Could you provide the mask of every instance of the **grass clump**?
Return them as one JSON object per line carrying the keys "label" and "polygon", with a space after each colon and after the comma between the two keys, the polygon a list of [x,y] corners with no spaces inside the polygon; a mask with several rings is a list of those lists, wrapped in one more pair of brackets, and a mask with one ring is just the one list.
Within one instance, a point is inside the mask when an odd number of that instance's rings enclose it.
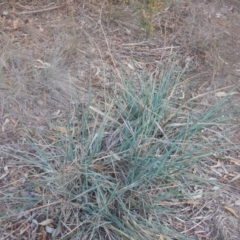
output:
{"label": "grass clump", "polygon": [[[176,217],[187,220],[191,214],[181,213],[181,207],[188,201],[194,199],[195,194],[194,187],[199,186],[202,190],[204,181],[193,174],[189,167],[198,165],[199,161],[212,154],[220,151],[216,146],[218,138],[207,139],[201,131],[210,127],[212,123],[217,124],[226,120],[220,117],[221,111],[218,103],[201,113],[195,112],[190,99],[184,101],[177,97],[177,91],[181,75],[175,75],[172,69],[162,74],[161,79],[148,79],[140,80],[136,86],[128,81],[119,86],[119,91],[116,97],[109,102],[110,109],[100,110],[93,106],[77,110],[74,122],[69,120],[64,134],[60,131],[56,141],[50,147],[33,141],[31,152],[18,152],[18,159],[33,168],[25,185],[25,193],[38,188],[38,193],[31,197],[21,196],[6,196],[0,201],[9,202],[15,207],[15,212],[34,212],[36,220],[52,219],[52,226],[54,230],[51,234],[53,239],[160,239],[188,239],[168,222]],[[14,213],[8,210],[8,216]]]}

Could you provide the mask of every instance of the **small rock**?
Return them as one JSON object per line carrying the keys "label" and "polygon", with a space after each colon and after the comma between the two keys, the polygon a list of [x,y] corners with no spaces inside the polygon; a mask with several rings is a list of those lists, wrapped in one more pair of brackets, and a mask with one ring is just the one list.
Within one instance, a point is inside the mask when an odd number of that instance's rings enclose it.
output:
{"label": "small rock", "polygon": [[4,10],[2,13],[2,15],[6,16],[10,13],[6,10]]}
{"label": "small rock", "polygon": [[45,229],[47,233],[52,234],[53,233],[55,229],[51,227],[47,226],[45,226]]}

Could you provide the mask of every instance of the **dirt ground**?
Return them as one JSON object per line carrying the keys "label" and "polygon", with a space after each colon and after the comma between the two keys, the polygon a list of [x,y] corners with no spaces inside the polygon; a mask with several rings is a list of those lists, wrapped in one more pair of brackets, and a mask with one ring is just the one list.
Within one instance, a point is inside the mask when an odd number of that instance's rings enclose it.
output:
{"label": "dirt ground", "polygon": [[[128,3],[91,0],[51,1],[6,0],[0,2],[0,158],[0,177],[2,190],[9,183],[3,179],[6,173],[13,180],[20,180],[12,173],[17,171],[20,177],[27,173],[26,169],[19,170],[17,164],[9,155],[13,149],[21,149],[29,133],[32,138],[41,140],[48,129],[48,123],[55,120],[61,123],[69,116],[69,112],[75,111],[76,104],[85,105],[88,99],[88,90],[91,85],[95,102],[99,102],[107,94],[111,95],[115,86],[123,77],[133,79],[145,72],[150,75],[158,76],[163,68],[174,62],[179,70],[185,69],[185,77],[188,84],[182,85],[182,92],[193,97],[205,96],[204,101],[208,102],[233,89],[232,104],[237,106],[240,99],[240,2],[236,0],[173,0],[151,16],[149,22],[144,22],[136,0]],[[203,176],[215,178],[222,184],[212,197],[205,196],[202,200],[203,204],[185,210],[192,211],[192,218],[187,222],[172,223],[179,232],[186,233],[200,239],[223,239],[240,240],[240,152],[235,150],[224,156],[217,156],[208,164],[203,162]],[[228,138],[232,143],[240,144],[240,133],[236,131]],[[240,120],[233,117],[233,121],[238,125]]]}

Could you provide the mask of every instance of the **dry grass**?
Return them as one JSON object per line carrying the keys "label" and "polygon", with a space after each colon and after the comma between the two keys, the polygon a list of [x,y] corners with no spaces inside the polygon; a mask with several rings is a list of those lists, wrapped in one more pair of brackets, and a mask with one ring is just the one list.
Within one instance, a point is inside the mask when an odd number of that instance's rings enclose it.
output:
{"label": "dry grass", "polygon": [[[48,1],[28,1],[0,3],[1,25],[0,40],[0,120],[2,128],[0,133],[1,171],[0,177],[1,185],[1,239],[23,238],[28,239],[51,239],[51,234],[47,234],[46,226],[36,225],[50,217],[53,221],[45,225],[55,230],[56,239],[144,239],[181,239],[185,237],[201,239],[240,239],[239,202],[239,114],[239,73],[240,63],[238,59],[239,46],[239,3],[235,1],[211,1],[205,2],[180,0],[168,3],[165,10],[156,12],[151,16],[150,29],[142,25],[138,5],[131,3],[112,3],[92,1],[70,1],[65,4],[58,0],[50,6]],[[155,154],[162,155],[165,147],[156,139],[169,142],[177,135],[179,152],[172,149],[171,159],[159,173],[153,174],[151,183],[146,184],[142,179],[149,175],[143,171],[151,165],[146,159]],[[143,113],[142,106],[147,106],[143,122],[151,119],[150,111],[156,113],[158,108],[151,109],[149,98],[159,102],[159,97],[149,90],[149,85],[154,89],[160,85],[167,91],[167,95],[172,101],[161,113],[160,125],[138,125]],[[170,66],[174,66],[169,82],[181,72],[185,71],[178,82],[162,85],[163,71]],[[233,95],[225,99],[222,109],[210,107],[219,99],[215,93],[232,91]],[[79,165],[78,159],[92,158],[89,170]],[[183,130],[192,136],[190,141],[181,135]],[[135,154],[139,157],[129,166],[129,158]],[[87,200],[88,205],[78,202],[80,195]],[[143,134],[129,141],[125,140],[138,134],[140,128]],[[219,123],[223,114],[228,124]],[[227,114],[226,109],[237,109]],[[137,145],[134,154],[130,149]],[[182,172],[176,166],[179,161]],[[128,191],[123,194],[124,184]],[[195,153],[191,147],[199,148]],[[116,192],[121,195],[115,199]],[[90,135],[83,134],[85,129]],[[212,124],[200,125],[207,122]],[[95,184],[97,180],[102,184]]]}

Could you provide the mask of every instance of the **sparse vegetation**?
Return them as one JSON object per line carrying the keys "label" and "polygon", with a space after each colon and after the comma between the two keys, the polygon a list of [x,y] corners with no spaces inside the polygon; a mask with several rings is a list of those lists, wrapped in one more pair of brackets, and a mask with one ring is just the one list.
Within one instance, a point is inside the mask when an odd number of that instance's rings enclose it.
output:
{"label": "sparse vegetation", "polygon": [[[168,2],[162,0],[138,1],[138,12],[130,3],[74,2],[42,8],[41,12],[33,13],[39,5],[36,1],[31,3],[0,4],[9,10],[0,16],[3,30],[0,34],[0,68],[1,128],[0,217],[0,239],[79,239],[83,240],[112,239],[150,240],[183,239],[238,239],[238,209],[239,193],[235,184],[238,179],[237,173],[239,144],[238,139],[239,98],[238,85],[234,83],[228,84],[223,80],[214,81],[223,62],[221,55],[220,64],[208,51],[215,51],[219,45],[218,39],[210,39],[207,28],[194,34],[195,30],[189,29],[189,18],[195,20],[202,15],[191,15],[194,11],[186,13],[186,6],[195,10],[198,6],[173,1],[169,12],[158,14]],[[166,30],[167,24],[178,26],[182,34]],[[193,51],[191,43],[198,43],[199,51]],[[143,18],[142,27],[139,26],[139,13]],[[159,23],[159,29],[154,28],[157,19]],[[162,20],[165,30],[161,29]],[[146,33],[151,33],[146,39]]]}
{"label": "sparse vegetation", "polygon": [[154,31],[154,15],[158,13],[159,12],[163,11],[166,4],[170,2],[169,0],[143,0],[142,3],[141,7],[140,5],[141,19],[141,27],[145,30],[147,34],[149,34]]}

